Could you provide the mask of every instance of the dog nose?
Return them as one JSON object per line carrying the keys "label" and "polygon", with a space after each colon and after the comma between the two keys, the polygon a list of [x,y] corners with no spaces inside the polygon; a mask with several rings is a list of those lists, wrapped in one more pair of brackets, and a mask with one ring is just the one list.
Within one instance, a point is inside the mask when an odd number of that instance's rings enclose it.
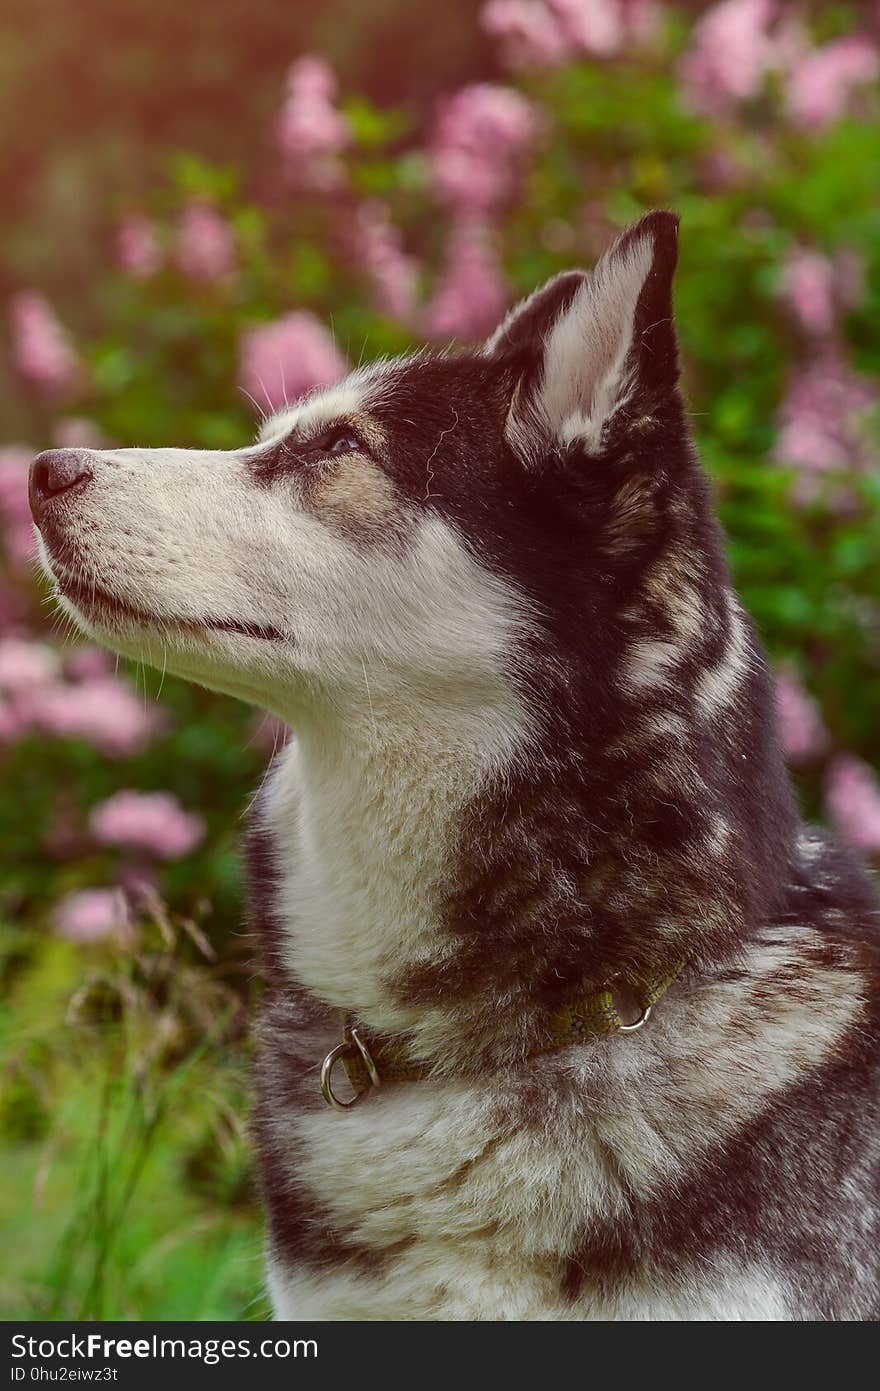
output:
{"label": "dog nose", "polygon": [[47,506],[52,499],[73,489],[92,477],[87,450],[58,449],[42,452],[32,462],[29,475],[29,503],[34,519],[38,526]]}

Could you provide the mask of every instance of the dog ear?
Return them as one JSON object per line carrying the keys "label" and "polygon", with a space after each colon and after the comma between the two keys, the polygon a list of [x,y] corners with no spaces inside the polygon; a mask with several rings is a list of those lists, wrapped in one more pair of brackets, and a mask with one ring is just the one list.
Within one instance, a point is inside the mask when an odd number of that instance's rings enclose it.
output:
{"label": "dog ear", "polygon": [[661,399],[674,391],[678,376],[678,355],[672,315],[672,281],[677,258],[678,218],[670,212],[654,211],[626,231],[600,259],[591,275],[571,271],[558,276],[512,311],[486,345],[486,352],[511,368],[515,382],[506,431],[509,442],[527,461],[540,456],[549,447],[574,446],[591,455],[601,451],[612,428],[626,429],[651,417]]}
{"label": "dog ear", "polygon": [[572,300],[588,278],[586,272],[580,270],[562,271],[511,309],[485,345],[485,354],[511,360],[522,359],[523,365],[531,363],[536,366],[540,358],[543,339],[555,321],[569,306]]}

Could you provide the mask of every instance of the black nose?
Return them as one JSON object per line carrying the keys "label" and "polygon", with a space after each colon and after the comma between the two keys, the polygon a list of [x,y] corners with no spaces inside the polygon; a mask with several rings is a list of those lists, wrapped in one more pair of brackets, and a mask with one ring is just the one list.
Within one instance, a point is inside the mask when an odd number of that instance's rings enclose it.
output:
{"label": "black nose", "polygon": [[32,514],[38,526],[47,506],[53,498],[66,493],[90,479],[92,475],[89,465],[89,453],[84,450],[58,449],[43,452],[34,459],[31,465],[29,477],[29,501]]}

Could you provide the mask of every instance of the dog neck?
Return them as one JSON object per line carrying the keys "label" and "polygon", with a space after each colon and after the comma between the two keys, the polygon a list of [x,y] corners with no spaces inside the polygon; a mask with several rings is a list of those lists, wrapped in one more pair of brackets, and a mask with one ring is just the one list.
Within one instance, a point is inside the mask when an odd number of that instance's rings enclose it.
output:
{"label": "dog neck", "polygon": [[[647,976],[677,959],[722,959],[737,949],[748,897],[761,877],[725,852],[738,827],[696,856],[692,836],[661,848],[650,836],[649,818],[657,807],[639,802],[637,766],[630,782],[618,771],[620,817],[609,803],[607,771],[556,734],[552,759],[542,752],[522,703],[498,691],[487,721],[485,692],[421,707],[416,720],[379,692],[331,717],[299,720],[297,737],[280,756],[267,783],[261,816],[272,839],[286,966],[304,989],[332,1007],[356,1015],[370,1030],[411,1036],[417,1056],[455,1061],[464,1050],[495,1059],[521,1055],[532,1047],[549,1012],[589,990],[626,976]],[[692,807],[681,793],[676,825],[699,814],[711,829],[711,809],[696,807],[705,787],[695,783]]]}
{"label": "dog neck", "polygon": [[529,723],[521,703],[503,686],[453,693],[437,691],[414,712],[411,703],[386,696],[376,682],[364,702],[348,702],[343,711],[298,719],[296,736],[276,760],[261,799],[261,818],[271,837],[278,888],[275,911],[283,932],[285,962],[300,985],[330,1006],[355,1013],[375,1030],[420,1036],[426,1048],[443,1046],[467,1027],[448,991],[427,1006],[418,993],[408,995],[407,979],[441,964],[455,948],[455,929],[449,918],[450,897],[460,876],[461,841],[471,809],[490,787],[503,787],[513,767],[528,757]]}

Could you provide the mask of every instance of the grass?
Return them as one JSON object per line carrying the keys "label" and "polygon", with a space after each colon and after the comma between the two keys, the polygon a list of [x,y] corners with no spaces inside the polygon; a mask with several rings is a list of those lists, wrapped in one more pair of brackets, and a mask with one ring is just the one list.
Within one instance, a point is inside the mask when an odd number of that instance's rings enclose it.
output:
{"label": "grass", "polygon": [[269,1313],[262,1295],[262,1228],[252,1180],[252,1158],[244,1121],[248,1091],[243,972],[239,961],[219,962],[194,923],[172,922],[156,902],[132,946],[83,949],[47,936],[35,937],[22,952],[21,937],[6,933],[6,1007],[0,1027],[0,1224],[5,1234],[0,1261],[0,1319],[261,1319]]}

